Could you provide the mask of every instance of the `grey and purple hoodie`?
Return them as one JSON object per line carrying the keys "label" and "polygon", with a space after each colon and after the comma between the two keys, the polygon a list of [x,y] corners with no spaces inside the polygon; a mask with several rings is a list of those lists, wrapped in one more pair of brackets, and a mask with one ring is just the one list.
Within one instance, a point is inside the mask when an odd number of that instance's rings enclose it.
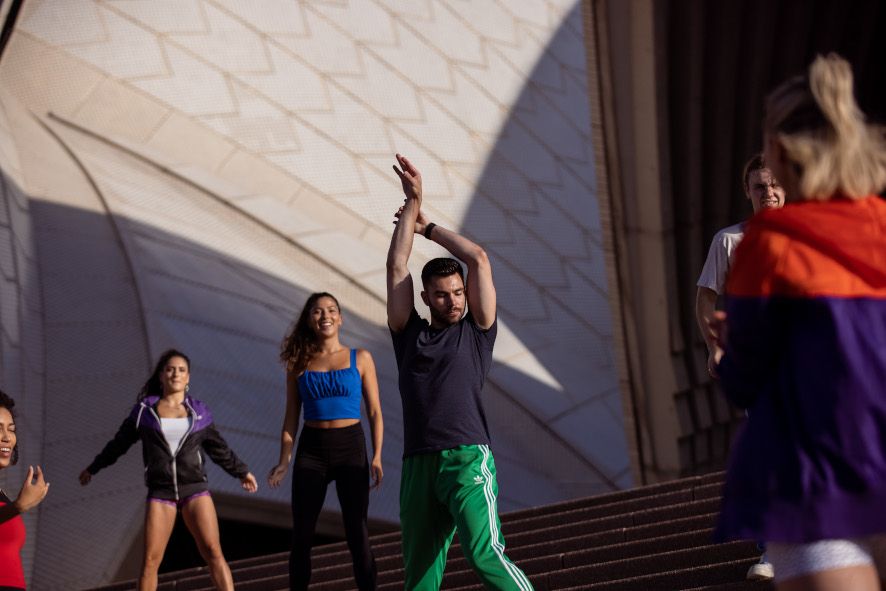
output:
{"label": "grey and purple hoodie", "polygon": [[87,469],[90,474],[95,474],[100,470],[115,463],[137,440],[141,439],[146,483],[151,498],[177,500],[208,490],[207,476],[204,468],[204,453],[229,474],[240,480],[248,474],[248,466],[238,458],[214,426],[211,413],[203,402],[187,396],[184,402],[190,421],[190,427],[175,451],[171,449],[161,429],[159,416],[155,410],[159,396],[148,396],[134,406],[130,414],[123,422],[113,439],[106,444]]}

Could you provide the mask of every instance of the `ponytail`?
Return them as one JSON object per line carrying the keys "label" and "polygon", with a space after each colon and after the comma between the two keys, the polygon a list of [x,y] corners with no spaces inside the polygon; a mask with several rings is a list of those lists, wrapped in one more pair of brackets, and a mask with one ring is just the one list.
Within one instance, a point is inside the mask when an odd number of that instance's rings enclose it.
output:
{"label": "ponytail", "polygon": [[768,133],[775,134],[798,171],[801,198],[825,200],[838,193],[851,198],[863,197],[880,190],[886,185],[886,144],[878,128],[868,125],[854,98],[852,72],[849,64],[837,55],[831,54],[825,57],[818,56],[810,66],[808,76],[791,79],[780,86],[767,98],[765,128]]}

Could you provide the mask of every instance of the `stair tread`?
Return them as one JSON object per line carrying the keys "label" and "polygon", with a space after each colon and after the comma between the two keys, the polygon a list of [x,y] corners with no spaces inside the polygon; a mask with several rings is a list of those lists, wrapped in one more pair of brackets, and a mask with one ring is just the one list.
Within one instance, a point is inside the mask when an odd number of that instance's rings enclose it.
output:
{"label": "stair tread", "polygon": [[[539,590],[620,591],[630,589],[683,589],[687,591],[772,591],[771,583],[744,581],[745,570],[759,557],[751,542],[715,544],[710,540],[719,505],[723,473],[715,473],[511,512],[501,516],[503,533],[507,544],[506,552],[527,574]],[[282,591],[288,588],[288,551],[229,562],[239,591]],[[344,541],[313,548],[312,591],[337,591],[354,588],[350,556]],[[375,534],[370,539],[377,557],[380,589],[403,589],[403,578],[400,531]],[[449,555],[442,588],[454,591],[483,588],[461,553],[457,536]],[[158,591],[209,591],[212,587],[206,566],[161,575]],[[119,591],[134,589],[134,580],[98,587],[93,591]]]}

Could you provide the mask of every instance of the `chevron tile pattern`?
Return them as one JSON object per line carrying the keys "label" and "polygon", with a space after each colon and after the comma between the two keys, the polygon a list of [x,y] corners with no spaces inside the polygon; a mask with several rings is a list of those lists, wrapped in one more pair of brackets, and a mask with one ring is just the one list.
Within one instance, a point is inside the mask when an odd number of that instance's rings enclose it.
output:
{"label": "chevron tile pattern", "polygon": [[[488,393],[490,421],[503,471],[502,507],[514,509],[631,485],[616,367],[596,190],[595,151],[591,130],[589,76],[581,3],[574,0],[350,0],[28,0],[0,69],[0,85],[54,133],[93,181],[102,201],[101,211],[124,235],[119,247],[133,267],[145,342],[152,355],[170,339],[210,355],[221,347],[221,365],[270,396],[279,386],[270,373],[277,341],[306,291],[331,288],[350,291],[350,307],[361,312],[361,330],[393,376],[384,328],[384,263],[394,211],[400,205],[399,184],[390,169],[394,151],[409,155],[422,168],[426,189],[425,207],[430,217],[479,241],[491,255],[499,295],[500,333]],[[262,416],[262,403],[231,401],[226,428],[242,431],[242,447],[262,457],[276,444],[276,432]],[[412,270],[442,250],[418,238]],[[391,383],[388,428],[397,441],[399,411],[395,387]],[[189,271],[164,270],[158,261],[180,251]],[[397,519],[394,502],[373,507],[379,517]],[[239,295],[226,300],[218,278],[232,281]],[[223,225],[208,223],[209,207],[226,211]],[[274,256],[258,236],[280,241]],[[58,380],[81,379],[60,369]],[[398,464],[396,444],[392,444],[390,463]]]}

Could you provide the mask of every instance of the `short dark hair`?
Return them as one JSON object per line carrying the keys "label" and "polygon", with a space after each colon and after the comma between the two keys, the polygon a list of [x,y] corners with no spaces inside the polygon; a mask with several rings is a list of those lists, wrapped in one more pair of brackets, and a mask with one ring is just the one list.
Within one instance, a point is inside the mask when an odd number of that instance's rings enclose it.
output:
{"label": "short dark hair", "polygon": [[[16,413],[14,409],[15,403],[13,399],[0,389],[0,408],[5,408],[11,415],[14,422],[16,417]],[[19,446],[16,441],[16,446],[13,448],[11,460],[11,464],[13,465],[17,464],[19,457]]]}
{"label": "short dark hair", "polygon": [[433,259],[427,262],[424,266],[421,273],[422,284],[427,285],[428,281],[433,277],[447,277],[456,273],[464,280],[464,271],[460,262],[455,259],[447,257]]}
{"label": "short dark hair", "polygon": [[760,170],[767,169],[762,153],[756,153],[745,164],[743,171],[743,186],[745,191],[747,192],[749,188],[749,177],[751,173]]}

